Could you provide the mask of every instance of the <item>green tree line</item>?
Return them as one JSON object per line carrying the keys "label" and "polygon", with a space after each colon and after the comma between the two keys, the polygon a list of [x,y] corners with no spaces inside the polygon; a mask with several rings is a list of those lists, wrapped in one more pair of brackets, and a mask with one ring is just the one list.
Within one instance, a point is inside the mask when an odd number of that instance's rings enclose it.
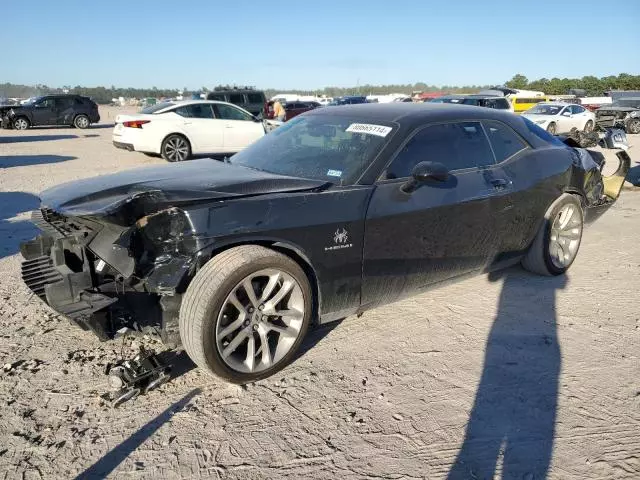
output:
{"label": "green tree line", "polygon": [[[567,94],[570,89],[585,89],[588,95],[599,96],[610,90],[640,90],[640,75],[621,74],[603,77],[587,76],[580,78],[543,78],[531,81],[521,74],[517,74],[505,83],[507,87],[542,91],[548,94]],[[93,98],[97,103],[104,104],[110,103],[113,98],[175,97],[180,89],[136,88],[122,88],[114,86],[106,87],[102,86],[94,87],[71,86],[55,87],[40,84],[28,86],[5,83],[0,85],[0,98],[24,98],[51,93],[60,93],[66,90]],[[459,93],[468,93],[491,87],[483,85],[451,86],[453,85],[435,86],[420,82],[412,84],[380,85],[361,85],[353,87],[339,87],[331,86],[315,90],[289,90],[265,89],[268,98],[278,93],[293,93],[311,95],[324,95],[332,97],[355,94],[370,95],[382,95],[392,93],[401,93],[410,94],[417,91],[426,92]],[[186,97],[191,94],[185,86],[182,90]],[[198,92],[209,91],[208,87],[201,87]]]}
{"label": "green tree line", "polygon": [[640,75],[631,75],[626,73],[622,73],[616,76],[615,75],[598,78],[594,76],[585,76],[581,78],[559,78],[555,77],[550,79],[542,78],[530,82],[523,74],[517,74],[505,84],[508,88],[524,89],[542,91],[547,94],[556,95],[567,94],[570,89],[585,89],[588,96],[601,96],[606,92],[612,90],[640,90]]}

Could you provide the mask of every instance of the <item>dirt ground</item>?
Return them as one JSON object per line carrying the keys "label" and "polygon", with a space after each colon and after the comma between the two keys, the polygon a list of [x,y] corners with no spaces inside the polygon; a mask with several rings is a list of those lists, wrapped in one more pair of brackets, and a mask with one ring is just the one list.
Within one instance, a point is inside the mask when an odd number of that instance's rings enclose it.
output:
{"label": "dirt ground", "polygon": [[[616,206],[585,231],[580,253],[566,278],[538,278],[515,268],[498,275],[476,277],[312,332],[299,359],[276,376],[246,387],[230,386],[196,369],[183,354],[166,354],[174,365],[174,379],[159,389],[112,410],[100,396],[108,390],[103,366],[136,347],[129,342],[100,343],[92,334],[73,326],[31,295],[20,279],[19,241],[34,236],[27,212],[37,207],[38,191],[65,181],[164,161],[115,149],[111,144],[111,124],[105,123],[90,129],[35,129],[24,132],[0,131],[0,478],[109,478],[384,479],[590,479],[640,478],[640,316],[635,299],[640,286],[639,189],[626,188]],[[640,137],[632,139],[631,157],[640,161]],[[115,109],[102,109],[103,122],[113,121]]]}

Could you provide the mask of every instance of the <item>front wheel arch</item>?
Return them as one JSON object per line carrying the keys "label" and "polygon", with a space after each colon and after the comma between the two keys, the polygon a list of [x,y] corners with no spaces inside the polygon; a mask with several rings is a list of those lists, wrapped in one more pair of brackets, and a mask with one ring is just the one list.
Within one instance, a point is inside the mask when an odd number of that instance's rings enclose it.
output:
{"label": "front wheel arch", "polygon": [[207,251],[205,255],[201,255],[197,267],[190,275],[186,282],[183,282],[185,290],[199,269],[215,256],[225,251],[238,246],[247,245],[255,245],[265,247],[288,256],[300,266],[307,276],[310,284],[313,295],[313,312],[312,323],[318,323],[320,316],[322,303],[322,299],[317,272],[307,254],[299,247],[289,242],[276,239],[253,239],[240,240],[236,239],[222,245],[218,245],[214,248]]}
{"label": "front wheel arch", "polygon": [[[197,274],[186,293],[180,306],[179,327],[182,343],[192,360],[206,371],[233,383],[253,382],[274,374],[296,358],[312,319],[314,294],[304,271],[288,256],[271,249],[255,244],[244,244],[225,250],[212,257]],[[297,302],[303,301],[305,306],[296,305],[294,310],[287,310],[291,306],[285,305],[282,311],[291,312],[298,310],[302,316],[294,344],[287,346],[277,359],[282,337],[277,337],[278,349],[267,357],[267,364],[256,370],[252,361],[248,371],[243,367],[244,361],[232,360],[236,365],[226,360],[248,336],[240,332],[233,340],[228,340],[232,330],[250,330],[252,339],[261,327],[258,323],[275,321],[265,319],[270,315],[279,316],[276,306],[283,298],[278,299],[270,308],[276,313],[259,313],[256,299],[252,300],[255,310],[248,308],[249,317],[244,307],[236,307],[240,303],[246,304],[247,295],[235,297],[235,302],[228,299],[236,288],[245,288],[241,278],[248,279],[253,273],[274,268],[290,277],[298,291]],[[218,338],[220,323],[225,320],[224,307],[231,304],[235,305],[236,309],[246,313],[244,317],[232,318],[224,333]],[[252,348],[240,353],[248,359],[260,353],[255,351],[256,341],[252,340]],[[271,328],[260,333],[260,346],[273,343],[265,338]],[[224,356],[221,344],[226,337],[231,351]],[[226,294],[227,288],[239,279],[239,283]],[[279,327],[274,328],[288,328],[289,324]],[[267,301],[260,309],[267,306]]]}

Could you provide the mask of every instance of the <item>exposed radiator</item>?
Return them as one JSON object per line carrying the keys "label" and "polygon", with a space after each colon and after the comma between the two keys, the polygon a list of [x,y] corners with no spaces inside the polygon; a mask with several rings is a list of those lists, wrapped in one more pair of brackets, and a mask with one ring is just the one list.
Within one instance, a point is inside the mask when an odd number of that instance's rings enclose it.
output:
{"label": "exposed radiator", "polygon": [[49,256],[43,256],[22,262],[21,272],[22,278],[26,285],[37,295],[45,301],[45,286],[62,280],[62,275],[55,269]]}

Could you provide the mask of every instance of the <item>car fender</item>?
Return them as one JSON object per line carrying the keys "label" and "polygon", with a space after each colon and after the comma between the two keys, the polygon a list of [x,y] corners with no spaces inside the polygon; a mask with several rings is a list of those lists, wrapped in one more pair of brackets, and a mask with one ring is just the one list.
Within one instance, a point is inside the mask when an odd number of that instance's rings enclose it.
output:
{"label": "car fender", "polygon": [[305,249],[289,240],[270,236],[262,236],[249,235],[238,237],[217,240],[209,245],[199,250],[196,256],[196,270],[190,273],[195,276],[196,271],[200,268],[216,255],[224,251],[237,246],[254,244],[273,249],[290,257],[300,265],[308,276],[314,295],[314,306],[316,314],[314,318],[318,317],[321,310],[322,304],[321,291],[319,287],[320,283],[318,272]]}

